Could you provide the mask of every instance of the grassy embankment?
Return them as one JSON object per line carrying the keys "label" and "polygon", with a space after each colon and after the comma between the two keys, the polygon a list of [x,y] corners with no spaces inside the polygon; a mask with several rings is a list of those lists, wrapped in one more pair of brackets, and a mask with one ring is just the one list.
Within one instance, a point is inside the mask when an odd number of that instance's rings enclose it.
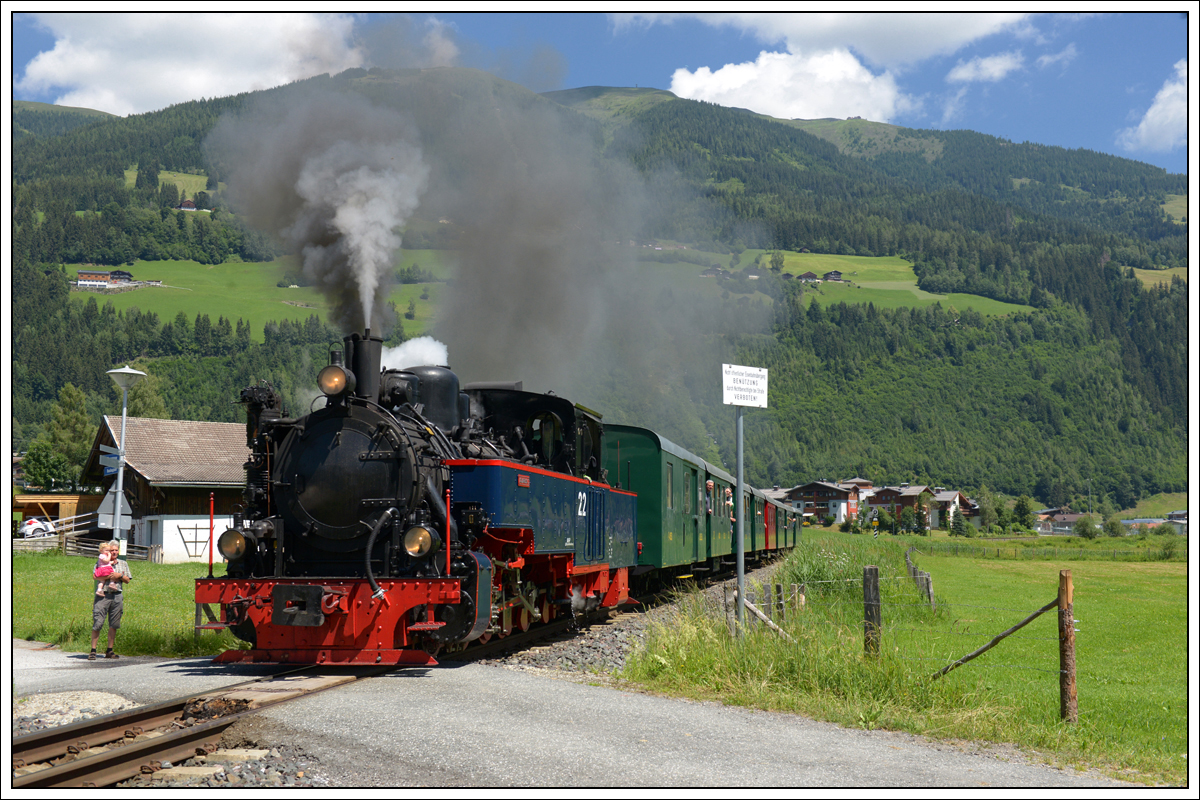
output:
{"label": "grassy embankment", "polygon": [[[806,611],[790,613],[783,627],[798,641],[792,644],[758,624],[740,641],[730,638],[722,609],[704,605],[700,595],[689,595],[678,618],[650,630],[644,650],[631,660],[625,676],[654,690],[739,705],[799,713],[855,727],[896,729],[929,736],[1014,744],[1041,753],[1047,760],[1079,768],[1090,766],[1134,781],[1176,783],[1187,781],[1187,616],[1186,566],[1181,563],[1051,562],[916,556],[917,566],[933,574],[938,611],[924,607],[903,568],[904,542],[811,530],[775,576],[779,582],[808,584]],[[1059,721],[1057,624],[1053,613],[1045,614],[988,653],[934,681],[935,671],[972,651],[1056,597],[1060,567],[1073,570],[1080,722],[1072,726]],[[880,656],[869,659],[863,655],[862,566],[879,565],[884,628]]]}
{"label": "grassy embankment", "polygon": [[[211,655],[239,647],[240,642],[228,632],[205,632],[197,639],[193,634],[195,612],[194,579],[207,576],[207,564],[153,564],[146,562],[130,562],[132,582],[126,585],[123,623],[117,638],[117,652],[122,655],[148,655],[172,657]],[[31,554],[15,553],[12,559],[12,610],[13,637],[51,643],[69,652],[86,652],[90,645],[94,558],[46,553]],[[225,571],[223,563],[214,566],[214,575],[223,576]]]}

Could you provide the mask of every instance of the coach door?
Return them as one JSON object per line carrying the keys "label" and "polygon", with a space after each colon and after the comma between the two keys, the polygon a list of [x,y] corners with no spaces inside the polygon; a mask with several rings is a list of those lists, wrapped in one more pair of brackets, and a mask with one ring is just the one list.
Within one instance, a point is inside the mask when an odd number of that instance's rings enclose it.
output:
{"label": "coach door", "polygon": [[698,472],[695,468],[685,467],[684,524],[690,534],[690,543],[685,542],[685,553],[689,554],[690,560],[694,563],[700,560],[702,551],[701,544],[701,530],[700,523],[701,517],[702,499],[699,493],[699,483]]}
{"label": "coach door", "polygon": [[777,547],[775,533],[775,508],[771,503],[763,501],[764,549],[773,549]]}

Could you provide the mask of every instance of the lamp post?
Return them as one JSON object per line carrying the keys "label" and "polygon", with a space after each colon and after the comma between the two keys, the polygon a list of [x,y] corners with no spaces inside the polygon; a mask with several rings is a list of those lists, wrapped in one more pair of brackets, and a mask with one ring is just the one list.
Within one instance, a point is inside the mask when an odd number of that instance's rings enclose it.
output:
{"label": "lamp post", "polygon": [[121,437],[118,446],[118,465],[114,511],[114,524],[115,538],[120,542],[122,553],[125,549],[126,540],[123,531],[123,510],[124,506],[123,481],[125,458],[124,442],[126,429],[128,391],[147,374],[134,369],[127,365],[123,368],[110,370],[107,373],[122,391],[122,414]]}

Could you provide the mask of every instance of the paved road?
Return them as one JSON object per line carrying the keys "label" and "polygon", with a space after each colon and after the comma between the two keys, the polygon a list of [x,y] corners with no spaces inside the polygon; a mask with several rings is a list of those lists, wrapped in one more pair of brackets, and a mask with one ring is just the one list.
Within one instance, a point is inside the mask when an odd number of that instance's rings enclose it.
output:
{"label": "paved road", "polygon": [[[646,695],[490,666],[464,665],[424,669],[409,669],[314,696],[253,718],[250,731],[266,740],[296,744],[317,757],[338,786],[469,786],[859,787],[1131,787],[1122,783],[936,745],[905,734],[847,729],[798,717]],[[217,669],[200,660],[124,659],[98,667],[76,656],[20,648],[14,652],[13,677],[17,694],[103,688],[142,703],[171,698],[272,670],[268,668]]]}

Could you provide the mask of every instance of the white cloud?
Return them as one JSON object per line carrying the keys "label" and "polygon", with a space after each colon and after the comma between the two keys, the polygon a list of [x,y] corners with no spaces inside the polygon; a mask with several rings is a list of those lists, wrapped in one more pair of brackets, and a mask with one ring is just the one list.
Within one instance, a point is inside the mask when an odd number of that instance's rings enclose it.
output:
{"label": "white cloud", "polygon": [[956,66],[947,74],[946,81],[952,83],[985,82],[998,82],[1010,73],[1023,67],[1023,56],[1018,50],[985,57],[976,57],[965,63],[960,60]]}
{"label": "white cloud", "polygon": [[1043,69],[1047,67],[1060,62],[1065,66],[1077,57],[1078,53],[1074,43],[1070,43],[1065,49],[1056,54],[1048,54],[1040,56],[1037,60],[1037,66]]}
{"label": "white cloud", "polygon": [[1135,127],[1122,130],[1117,134],[1117,144],[1129,151],[1146,151],[1163,152],[1173,150],[1186,145],[1188,100],[1187,93],[1187,60],[1183,59],[1174,65],[1175,75],[1167,79],[1139,124]]}
{"label": "white cloud", "polygon": [[670,91],[681,97],[706,101],[726,106],[741,107],[780,118],[811,118],[862,116],[877,121],[885,121],[912,107],[913,101],[898,90],[892,74],[873,75],[848,51],[841,49],[801,56],[785,53],[762,52],[755,62],[727,65],[715,71],[703,66],[694,72],[680,68],[673,73]]}
{"label": "white cloud", "polygon": [[[754,62],[675,70],[670,90],[680,96],[750,109],[782,118],[798,118],[862,116],[882,122],[919,108],[920,102],[900,89],[895,76],[907,66],[935,56],[950,54],[973,42],[1001,32],[1019,33],[1031,29],[1026,14],[807,13],[789,14],[748,13],[744,14],[628,14],[612,15],[616,30],[641,25],[669,24],[687,16],[711,26],[731,28],[750,34],[765,44],[786,46],[786,52],[762,52]],[[880,75],[869,70],[863,62],[884,68]]]}
{"label": "white cloud", "polygon": [[955,119],[961,115],[964,105],[964,101],[968,88],[964,86],[959,89],[955,95],[946,99],[943,106],[943,114],[940,123],[941,128],[948,127]]}
{"label": "white cloud", "polygon": [[683,17],[694,18],[714,27],[729,27],[750,33],[766,44],[784,44],[792,54],[849,49],[859,54],[871,63],[889,68],[915,63],[934,56],[949,54],[972,42],[1003,31],[1020,32],[1029,29],[1028,15],[1021,13],[999,14],[875,13],[808,13],[774,14],[769,13],[711,14],[618,14],[612,16],[617,29],[642,24],[668,23]]}
{"label": "white cloud", "polygon": [[340,14],[39,14],[38,23],[56,36],[55,46],[32,59],[16,87],[29,91],[62,92],[54,99],[57,104],[98,109],[120,115],[145,112],[201,97],[217,97],[272,87],[325,72],[334,73],[363,64],[363,53],[350,42],[354,18]]}

